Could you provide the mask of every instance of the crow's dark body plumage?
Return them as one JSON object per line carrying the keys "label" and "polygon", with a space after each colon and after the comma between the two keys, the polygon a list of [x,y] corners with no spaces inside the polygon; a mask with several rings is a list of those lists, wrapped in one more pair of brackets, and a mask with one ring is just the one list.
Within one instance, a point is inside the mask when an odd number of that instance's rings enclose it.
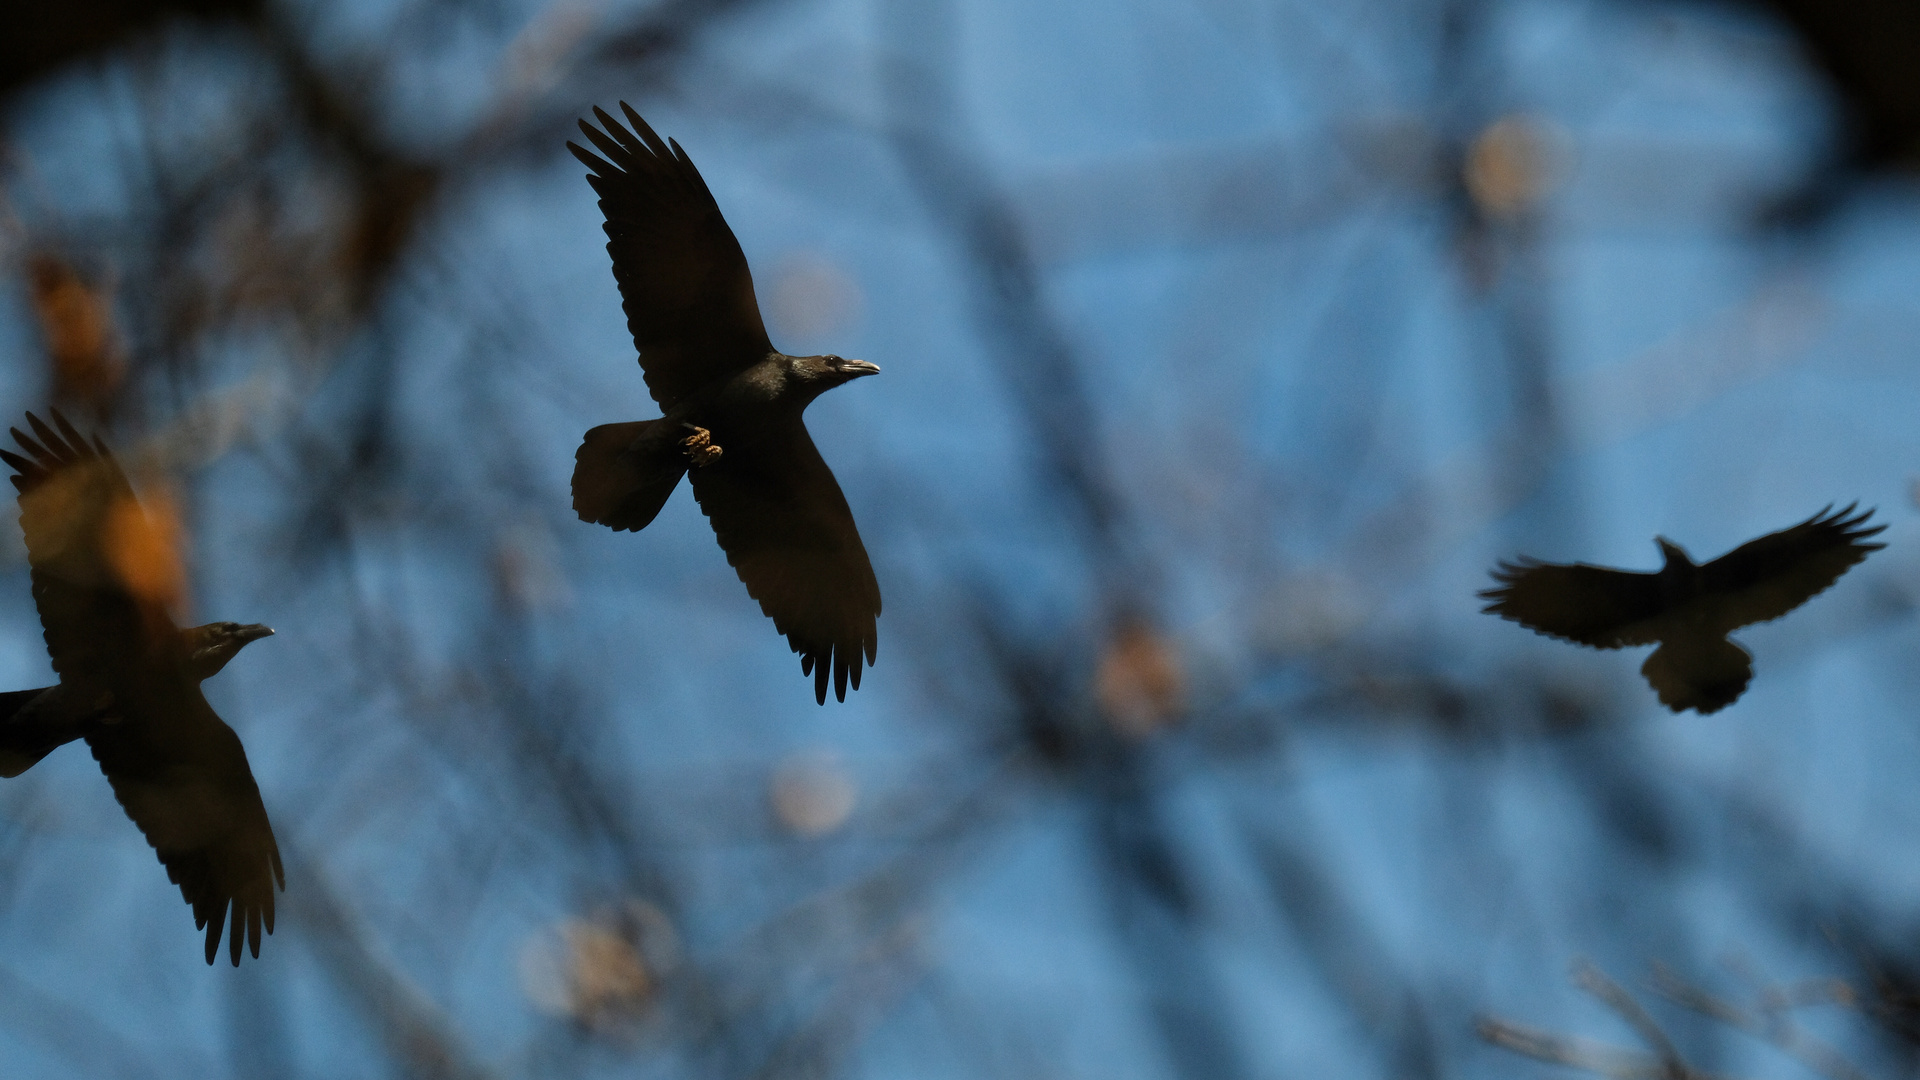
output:
{"label": "crow's dark body plumage", "polygon": [[175,626],[162,605],[136,588],[140,560],[154,558],[169,540],[157,535],[116,461],[97,437],[91,444],[56,411],[57,430],[28,413],[34,436],[12,431],[25,456],[0,449],[0,458],[15,470],[33,592],[59,685],[6,696],[0,708],[15,707],[0,736],[0,762],[16,775],[62,742],[84,737],[126,814],[141,830],[206,932],[206,959],[211,964],[226,928],[232,962],[238,966],[243,937],[257,959],[262,931],[273,932],[275,885],[284,888],[284,871],[269,821],[240,740],[207,703],[199,683],[218,672],[244,645],[274,632],[265,626],[218,622],[186,629]]}
{"label": "crow's dark body plumage", "polygon": [[640,530],[653,520],[683,475],[690,475],[693,492],[730,564],[816,681],[816,700],[824,702],[830,677],[839,700],[875,657],[881,594],[847,502],[802,422],[803,411],[821,392],[879,370],[870,363],[829,355],[793,357],[773,349],[761,317],[745,257],[700,174],[677,143],[665,142],[623,102],[632,131],[598,108],[601,131],[582,121],[579,127],[605,158],[568,142],[569,149],[593,171],[587,178],[600,197],[615,275],[647,385],[664,414],[660,419],[603,425],[588,431],[577,453],[572,486],[574,508],[582,519],[620,530]]}
{"label": "crow's dark body plumage", "polygon": [[1736,628],[1781,617],[1825,589],[1882,544],[1864,542],[1886,527],[1861,528],[1873,511],[1853,515],[1852,505],[1836,513],[1830,507],[1794,527],[1758,538],[1706,564],[1694,564],[1684,550],[1663,538],[1656,538],[1666,560],[1662,570],[1646,574],[1584,564],[1547,564],[1528,559],[1502,564],[1492,573],[1499,586],[1479,593],[1489,604],[1483,609],[1541,633],[1601,649],[1658,644],[1641,669],[1665,705],[1676,712],[1691,708],[1705,714],[1722,709],[1741,696],[1752,675],[1749,653],[1727,637]]}

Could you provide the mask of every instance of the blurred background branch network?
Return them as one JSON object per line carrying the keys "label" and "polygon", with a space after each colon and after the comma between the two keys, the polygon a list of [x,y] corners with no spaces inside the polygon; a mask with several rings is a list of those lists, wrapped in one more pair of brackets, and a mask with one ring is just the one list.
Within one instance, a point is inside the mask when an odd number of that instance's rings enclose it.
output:
{"label": "blurred background branch network", "polygon": [[[280,929],[258,964],[208,971],[148,850],[77,748],[0,787],[0,1070],[10,1077],[1082,1077],[1118,1080],[1541,1075],[1542,1065],[1616,1077],[1901,1077],[1920,1066],[1920,804],[1915,804],[1915,461],[1920,14],[1893,0],[1131,0],[1094,6],[967,0],[76,0],[14,13],[0,39],[0,397],[12,415],[50,403],[116,442],[174,549],[142,554],[191,620],[257,618],[280,632],[207,691],[244,738],[288,865]],[[815,432],[855,511],[888,600],[880,663],[848,703],[816,709],[686,498],[636,539],[575,521],[566,485],[581,428],[646,414],[590,189],[562,147],[576,118],[623,98],[690,150],[746,250],[777,347],[871,358],[887,377],[817,405]],[[1890,547],[1792,619],[1751,632],[1768,663],[1739,704],[1706,719],[1660,711],[1625,656],[1560,648],[1476,612],[1487,565],[1511,553],[1652,569],[1656,532],[1709,552],[1853,498],[1882,508]],[[0,690],[50,682],[17,532],[0,536]]]}

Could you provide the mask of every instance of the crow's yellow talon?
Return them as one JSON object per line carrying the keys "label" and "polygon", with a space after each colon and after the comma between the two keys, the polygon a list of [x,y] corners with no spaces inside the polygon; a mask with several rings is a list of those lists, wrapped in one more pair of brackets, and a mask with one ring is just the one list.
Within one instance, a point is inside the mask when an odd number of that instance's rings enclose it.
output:
{"label": "crow's yellow talon", "polygon": [[696,467],[709,464],[722,455],[723,450],[720,446],[712,444],[710,430],[699,427],[692,427],[693,433],[681,440],[682,444],[689,459],[691,466]]}

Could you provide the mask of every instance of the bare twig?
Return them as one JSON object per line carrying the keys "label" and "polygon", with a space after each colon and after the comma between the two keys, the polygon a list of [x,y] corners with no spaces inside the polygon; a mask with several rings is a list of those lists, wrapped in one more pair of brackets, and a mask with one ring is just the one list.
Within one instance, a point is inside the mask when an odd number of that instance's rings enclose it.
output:
{"label": "bare twig", "polygon": [[1686,982],[1664,964],[1656,963],[1653,970],[1653,988],[1655,992],[1684,1007],[1761,1039],[1831,1080],[1870,1080],[1869,1076],[1843,1057],[1835,1048],[1803,1031],[1787,1014],[1793,999],[1787,992],[1777,989],[1762,989],[1759,1010],[1749,1011]]}
{"label": "bare twig", "polygon": [[1693,1075],[1677,1049],[1652,1017],[1623,987],[1613,981],[1588,961],[1578,960],[1573,964],[1572,977],[1575,985],[1599,999],[1630,1025],[1661,1061],[1668,1077],[1677,1078]]}
{"label": "bare twig", "polygon": [[1561,1035],[1490,1017],[1483,1017],[1476,1024],[1476,1033],[1489,1044],[1545,1062],[1569,1066],[1618,1080],[1668,1080],[1676,1076],[1691,1080],[1721,1080],[1717,1075],[1691,1069],[1683,1064],[1676,1074],[1669,1063],[1654,1055],[1581,1038]]}
{"label": "bare twig", "polygon": [[1619,1080],[1711,1080],[1713,1075],[1688,1066],[1672,1042],[1651,1015],[1623,988],[1586,960],[1576,960],[1570,974],[1576,986],[1594,996],[1623,1019],[1652,1050],[1651,1054],[1531,1028],[1487,1016],[1476,1023],[1476,1030],[1482,1039],[1496,1046],[1543,1061],[1570,1066]]}

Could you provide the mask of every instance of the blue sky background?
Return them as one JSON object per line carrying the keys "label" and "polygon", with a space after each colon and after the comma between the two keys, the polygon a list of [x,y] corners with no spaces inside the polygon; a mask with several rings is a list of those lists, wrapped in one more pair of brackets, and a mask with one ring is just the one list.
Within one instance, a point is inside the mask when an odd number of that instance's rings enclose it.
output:
{"label": "blue sky background", "polygon": [[[887,599],[878,663],[859,692],[821,709],[684,492],[639,536],[581,525],[566,504],[573,449],[586,426],[651,415],[605,258],[599,215],[558,122],[527,132],[528,153],[458,178],[428,217],[366,323],[335,332],[264,318],[202,337],[180,384],[148,380],[130,444],[205,408],[227,422],[188,462],[196,616],[267,621],[279,631],[206,688],[245,742],[290,865],[285,916],[256,964],[205,969],[189,915],[82,749],[68,748],[0,790],[0,1055],[6,1075],[430,1076],[396,1046],[396,1016],[428,1022],[471,1074],[1141,1078],[1212,1076],[1536,1076],[1553,1069],[1479,1041],[1481,1015],[1637,1048],[1623,1020],[1567,978],[1585,957],[1645,998],[1653,962],[1724,995],[1861,969],[1823,927],[1910,937],[1917,906],[1914,437],[1919,207],[1907,182],[1866,181],[1814,232],[1762,230],[1754,208],[1793,185],[1832,141],[1835,106],[1781,29],[1733,8],[1568,0],[1462,4],[1465,46],[1447,53],[1440,2],[757,3],[701,24],[677,60],[630,82],[569,66],[594,35],[648,9],[609,3],[512,4],[406,31],[406,5],[365,2],[302,12],[323,58],[388,57],[386,135],[437,154],[513,101],[515,59],[553,42],[534,101],[559,118],[625,98],[692,154],[746,251],[777,346],[871,358],[884,372],[816,403],[808,423],[852,504]],[[1702,558],[1854,499],[1878,509],[1888,547],[1790,619],[1742,633],[1758,675],[1741,701],[1714,717],[1666,714],[1636,673],[1643,654],[1590,654],[1478,614],[1488,566],[1511,554],[1652,569],[1660,533]],[[228,39],[176,31],[158,53],[67,72],[8,105],[8,262],[51,242],[114,257],[141,224],[139,140],[214,148],[263,78]],[[1191,899],[1181,915],[1124,916],[1098,786],[1009,737],[1022,702],[982,642],[980,615],[1080,697],[1055,703],[1083,721],[1120,597],[1131,597],[1183,674],[1183,709],[1145,740],[1102,734],[1136,773]],[[1021,343],[998,332],[962,218],[945,215],[896,138],[918,116],[967,164],[966,182],[1018,224],[1041,312],[1084,384],[1095,426],[1076,432],[1121,497],[1125,556],[1090,555],[1020,392]],[[657,983],[608,1029],[541,1002],[535,968],[563,925],[638,901],[660,914],[640,956]],[[366,370],[390,362],[387,479],[339,494],[346,540],[320,558],[301,557],[306,440],[347,429]],[[1535,198],[1504,218],[1462,192],[1457,155],[1515,116],[1547,165]],[[1693,1065],[1727,1076],[1802,1077],[1807,1069],[1762,1041],[1656,1004]],[[535,714],[618,810],[612,833],[569,827],[567,782],[526,766],[514,710]],[[24,287],[0,292],[0,402],[39,406],[46,367]],[[10,688],[50,680],[17,541],[0,601],[0,670]],[[857,793],[845,822],[805,837],[770,802],[782,767]],[[1876,1077],[1901,1071],[1861,1009],[1827,1005],[1794,1014]],[[1181,993],[1208,1036],[1182,1052],[1154,1010]],[[1320,882],[1336,928],[1303,920],[1275,890]],[[1576,702],[1575,730],[1554,730],[1546,700]],[[1528,377],[1550,394],[1550,418],[1525,403]]]}

